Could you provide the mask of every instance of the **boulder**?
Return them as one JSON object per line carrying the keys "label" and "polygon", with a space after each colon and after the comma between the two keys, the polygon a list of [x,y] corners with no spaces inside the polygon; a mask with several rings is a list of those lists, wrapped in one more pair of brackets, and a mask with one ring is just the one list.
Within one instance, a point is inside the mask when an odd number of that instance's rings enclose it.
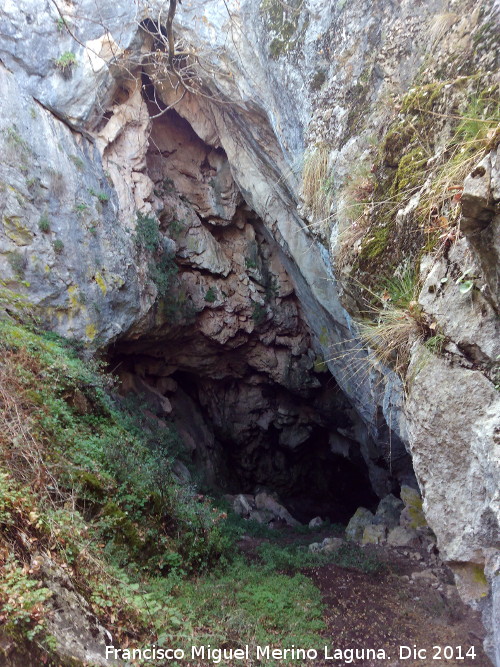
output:
{"label": "boulder", "polygon": [[406,485],[402,485],[400,495],[406,509],[403,520],[412,529],[422,528],[427,526],[427,522],[422,508],[423,502],[419,492],[415,489]]}
{"label": "boulder", "polygon": [[407,529],[399,526],[392,529],[389,533],[387,539],[387,544],[394,547],[404,547],[409,545],[418,540],[418,535],[415,530]]}
{"label": "boulder", "polygon": [[293,518],[286,508],[282,506],[279,502],[268,493],[264,491],[262,491],[255,496],[255,503],[258,510],[266,510],[272,513],[275,518],[283,520],[288,526],[297,526],[301,524]]}
{"label": "boulder", "polygon": [[346,539],[350,541],[361,541],[365,527],[373,523],[375,517],[369,510],[363,507],[359,507],[353,516],[350,520],[346,529]]}
{"label": "boulder", "polygon": [[265,510],[257,510],[255,509],[250,511],[248,518],[251,520],[255,521],[260,524],[266,525],[270,523],[274,519],[274,515],[270,512]]}
{"label": "boulder", "polygon": [[361,541],[361,545],[370,544],[380,544],[386,541],[387,533],[387,526],[383,524],[372,524],[365,527]]}
{"label": "boulder", "polygon": [[310,529],[318,528],[323,525],[323,521],[321,517],[317,516],[310,520],[308,525]]}
{"label": "boulder", "polygon": [[400,525],[400,514],[404,507],[403,501],[397,498],[392,494],[387,494],[380,502],[376,511],[376,518],[378,519],[390,529]]}
{"label": "boulder", "polygon": [[235,513],[242,517],[247,518],[255,507],[253,496],[246,494],[239,494],[234,498],[233,505],[233,509]]}
{"label": "boulder", "polygon": [[321,551],[324,553],[330,553],[338,550],[342,546],[344,542],[341,538],[332,537],[330,538],[325,538],[321,544]]}

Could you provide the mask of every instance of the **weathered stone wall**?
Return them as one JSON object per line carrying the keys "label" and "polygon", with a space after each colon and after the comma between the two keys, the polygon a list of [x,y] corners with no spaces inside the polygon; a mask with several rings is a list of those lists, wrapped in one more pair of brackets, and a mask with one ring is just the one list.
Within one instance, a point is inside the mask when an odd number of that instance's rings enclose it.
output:
{"label": "weathered stone wall", "polygon": [[[175,29],[202,61],[203,95],[186,95],[174,108],[189,123],[201,142],[191,141],[194,163],[177,162],[175,139],[162,118],[151,125],[149,117],[180,97],[148,56],[143,67],[161,102],[148,110],[138,76],[148,44],[138,29],[139,20],[158,16],[156,3],[88,3],[60,4],[66,27],[52,2],[40,7],[30,0],[4,3],[0,12],[1,134],[2,149],[0,255],[2,297],[10,309],[37,306],[42,319],[56,331],[102,346],[126,334],[129,343],[145,336],[159,344],[187,326],[188,312],[180,318],[162,304],[150,270],[151,256],[136,244],[137,214],[158,216],[165,252],[176,251],[181,269],[168,297],[193,305],[198,340],[229,347],[236,341],[255,339],[254,369],[281,383],[289,366],[320,355],[359,416],[355,439],[367,462],[381,457],[390,442],[392,460],[410,450],[429,522],[442,552],[453,565],[465,598],[484,609],[492,659],[498,623],[497,553],[499,528],[498,469],[498,243],[498,168],[494,149],[465,182],[462,233],[447,229],[446,252],[437,256],[420,254],[409,222],[426,190],[425,170],[402,174],[411,138],[405,128],[422,122],[421,106],[442,122],[429,125],[426,165],[442,158],[453,128],[447,117],[465,112],[472,88],[447,96],[457,81],[479,74],[491,87],[499,53],[494,41],[499,9],[495,1],[437,0],[427,3],[310,0],[304,3],[195,1],[179,6]],[[422,290],[417,300],[421,319],[446,340],[440,355],[419,344],[413,348],[406,384],[395,372],[372,360],[360,343],[356,321],[362,308],[355,281],[373,286],[379,272],[401,268],[407,247],[421,272]],[[354,253],[338,255],[364,191],[383,198],[386,186],[398,197],[402,181],[415,189],[415,201],[396,200],[388,218],[369,211],[370,224],[348,239]],[[303,167],[319,150],[327,156],[326,207],[319,215],[300,192]],[[266,246],[282,291],[268,308],[257,259]],[[259,340],[252,303],[262,307],[274,340]],[[388,486],[382,467],[370,467],[371,483],[380,493]],[[168,191],[170,180],[185,193],[186,202]],[[434,81],[439,81],[439,106],[424,106],[435,96]],[[259,229],[249,220],[241,196],[259,221]],[[468,293],[459,291],[466,274],[473,283]],[[245,264],[246,252],[258,268]]]}

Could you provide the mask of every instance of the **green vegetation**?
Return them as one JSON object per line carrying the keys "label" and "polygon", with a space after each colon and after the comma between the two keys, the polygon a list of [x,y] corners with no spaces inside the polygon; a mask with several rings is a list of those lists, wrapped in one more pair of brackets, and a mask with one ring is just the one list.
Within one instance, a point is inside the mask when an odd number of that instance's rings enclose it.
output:
{"label": "green vegetation", "polygon": [[300,38],[300,34],[304,31],[304,25],[299,31],[299,24],[300,12],[302,4],[301,0],[291,0],[287,4],[283,3],[278,0],[262,0],[260,10],[264,17],[268,29],[273,37],[269,46],[269,51],[272,58],[276,59],[285,54],[296,46]]}
{"label": "green vegetation", "polygon": [[396,307],[404,309],[408,309],[417,299],[419,288],[418,276],[414,268],[409,264],[402,272],[384,280],[383,284],[386,290],[384,296],[389,299],[392,304]]}
{"label": "green vegetation", "polygon": [[[182,457],[182,447],[173,425],[160,422],[139,399],[113,399],[114,379],[104,374],[98,361],[79,358],[80,345],[53,334],[39,333],[5,319],[0,320],[0,452],[0,602],[3,631],[20,642],[29,642],[48,659],[56,645],[46,626],[53,596],[38,561],[49,554],[53,569],[62,570],[119,644],[134,646],[175,644],[180,647],[209,642],[213,647],[264,644],[321,646],[325,628],[320,593],[309,578],[297,570],[332,562],[369,573],[378,571],[380,565],[357,546],[348,544],[330,555],[312,554],[305,547],[263,543],[250,562],[238,553],[234,542],[246,532],[268,539],[277,532],[228,514],[192,487],[178,484],[171,470],[173,460]],[[311,532],[307,527],[296,531],[299,540],[309,541]]]}
{"label": "green vegetation", "polygon": [[260,547],[258,552],[265,569],[287,573],[292,573],[298,569],[303,569],[315,567],[329,563],[334,563],[342,567],[356,569],[368,574],[372,574],[380,572],[383,566],[378,559],[364,551],[359,545],[349,542],[343,543],[340,548],[327,553],[323,552],[312,553],[304,546],[285,546],[271,542],[265,542]]}
{"label": "green vegetation", "polygon": [[160,198],[167,196],[175,192],[175,186],[174,181],[170,178],[165,178],[154,190],[154,194]]}
{"label": "green vegetation", "polygon": [[169,231],[172,237],[174,238],[178,238],[185,228],[185,223],[176,219],[174,219],[170,221],[169,226]]}
{"label": "green vegetation", "polygon": [[178,272],[178,268],[175,262],[175,256],[172,254],[168,254],[165,252],[158,258],[148,263],[149,274],[151,279],[157,287],[158,296],[161,298],[167,297],[173,285],[173,281]]}
{"label": "green vegetation", "polygon": [[[388,128],[378,155],[369,172],[350,177],[342,192],[347,201],[348,227],[341,231],[339,257],[341,265],[351,264],[357,281],[376,293],[383,289],[383,281],[405,262],[410,262],[417,270],[421,255],[430,251],[441,252],[456,229],[460,212],[460,197],[464,179],[488,149],[497,144],[500,136],[497,129],[500,118],[500,105],[498,101],[498,86],[490,83],[488,77],[471,76],[444,82],[440,81],[414,87],[402,98],[400,114]],[[403,222],[396,224],[396,214],[409,206],[413,202]],[[446,145],[437,144],[437,139],[448,136]]]}
{"label": "green vegetation", "polygon": [[[498,100],[498,85],[486,74],[429,83],[412,88],[400,101],[400,113],[389,126],[373,163],[354,167],[342,188],[340,198],[343,203],[337,262],[340,267],[348,267],[352,291],[359,303],[366,305],[367,319],[361,323],[361,336],[378,360],[393,367],[404,376],[411,346],[418,339],[430,349],[440,351],[443,342],[432,321],[423,314],[416,304],[420,261],[424,254],[442,255],[460,235],[461,195],[464,179],[481,160],[499,141],[500,104]],[[464,295],[474,289],[474,276],[464,275],[457,280],[458,291]]]}
{"label": "green vegetation", "polygon": [[459,292],[462,294],[466,294],[472,290],[475,286],[475,280],[478,276],[472,275],[472,270],[468,269],[462,273],[456,281],[455,284],[459,286]]}
{"label": "green vegetation", "polygon": [[79,156],[72,154],[68,156],[70,157],[69,158],[73,163],[79,170],[83,170],[84,166],[84,162]]}
{"label": "green vegetation", "polygon": [[29,145],[21,136],[17,130],[17,126],[13,125],[7,128],[4,131],[6,134],[7,139],[10,144],[24,153],[26,153],[30,151]]}
{"label": "green vegetation", "polygon": [[136,233],[135,240],[136,246],[152,253],[159,251],[161,244],[161,237],[158,220],[153,216],[147,216],[139,212],[138,211],[136,221]]}
{"label": "green vegetation", "polygon": [[79,203],[75,205],[75,211],[79,213],[81,213],[87,210],[88,209],[88,205],[87,204],[83,202],[79,202]]}
{"label": "green vegetation", "polygon": [[271,570],[265,571],[257,565],[250,565],[242,560],[237,560],[224,574],[197,580],[185,586],[178,601],[182,614],[191,619],[197,630],[198,643],[208,642],[212,645],[249,646],[271,644],[275,646],[320,646],[322,640],[319,633],[325,629],[322,617],[322,606],[319,592],[309,579],[299,573],[289,576]]}
{"label": "green vegetation", "polygon": [[253,305],[252,315],[251,316],[256,326],[258,326],[263,323],[266,319],[267,313],[266,307],[261,304],[257,302],[254,302]]}
{"label": "green vegetation", "polygon": [[135,243],[137,248],[152,255],[153,259],[148,262],[149,277],[157,287],[158,297],[163,300],[163,304],[170,316],[177,316],[183,304],[174,294],[174,279],[178,272],[178,268],[175,262],[175,254],[165,251],[162,236],[159,229],[159,224],[156,217],[143,215],[138,211],[136,221],[136,228]]}
{"label": "green vegetation", "polygon": [[204,300],[209,303],[212,303],[216,301],[217,297],[217,295],[215,290],[211,285],[207,291],[204,297]]}
{"label": "green vegetation", "polygon": [[50,230],[50,222],[47,216],[45,215],[40,218],[40,219],[38,224],[39,228],[42,233],[48,233]]}
{"label": "green vegetation", "polygon": [[442,334],[437,334],[432,336],[426,340],[424,344],[426,348],[434,354],[438,355],[442,353],[443,348],[446,341],[446,337]]}
{"label": "green vegetation", "polygon": [[89,190],[89,194],[95,197],[102,203],[106,203],[109,201],[110,197],[108,194],[101,191],[97,191],[92,188],[90,189]]}
{"label": "green vegetation", "polygon": [[24,276],[26,265],[26,259],[24,255],[19,251],[14,250],[7,254],[7,259],[12,270],[15,275],[17,279],[22,279]]}
{"label": "green vegetation", "polygon": [[[9,631],[20,632],[29,639],[44,629],[46,591],[30,566],[22,535],[33,538],[34,550],[50,551],[56,563],[74,566],[75,583],[120,635],[136,627],[149,633],[151,621],[142,595],[132,596],[139,583],[146,576],[164,575],[163,592],[184,576],[224,562],[229,540],[221,532],[222,513],[213,510],[209,501],[175,482],[170,469],[172,458],[179,450],[179,442],[173,427],[159,428],[156,418],[148,417],[131,401],[117,406],[109,397],[110,379],[102,375],[97,364],[79,360],[71,343],[52,335],[40,335],[4,320],[0,322],[2,362],[0,369],[1,394],[0,475],[0,599],[10,600],[11,608],[2,605]],[[170,610],[167,603],[161,621],[168,625]],[[16,594],[21,588],[27,592],[22,597]],[[39,482],[50,479],[50,487]]]}
{"label": "green vegetation", "polygon": [[64,52],[56,61],[55,59],[55,64],[58,69],[65,74],[69,72],[77,65],[77,61],[76,56],[73,52]]}
{"label": "green vegetation", "polygon": [[380,294],[373,292],[365,286],[359,286],[365,301],[368,305],[367,318],[358,323],[361,341],[371,350],[372,359],[391,367],[404,379],[410,358],[411,348],[416,341],[423,342],[428,338],[436,336],[435,325],[423,312],[417,301],[420,285],[417,274],[410,262],[403,270],[391,277],[382,280],[382,290]]}
{"label": "green vegetation", "polygon": [[63,18],[60,16],[55,21],[58,32],[61,34],[66,30],[68,25],[70,25],[70,20],[69,22],[68,18]]}
{"label": "green vegetation", "polygon": [[60,239],[55,239],[52,244],[54,249],[55,253],[60,254],[63,252],[64,248],[64,244],[62,240]]}

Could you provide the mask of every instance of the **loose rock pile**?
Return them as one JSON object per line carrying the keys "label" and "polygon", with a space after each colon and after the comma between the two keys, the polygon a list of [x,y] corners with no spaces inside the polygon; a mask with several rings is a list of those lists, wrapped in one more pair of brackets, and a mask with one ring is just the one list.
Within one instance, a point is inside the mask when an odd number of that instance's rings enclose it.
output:
{"label": "loose rock pile", "polygon": [[[356,542],[362,545],[386,545],[390,547],[412,547],[423,546],[430,550],[435,550],[435,538],[427,524],[422,509],[422,500],[418,491],[408,486],[401,486],[401,499],[391,494],[387,495],[380,501],[375,514],[366,508],[359,507],[347,525],[345,536],[347,541]],[[313,543],[309,545],[309,550],[315,552],[330,552],[334,543],[337,549],[343,541],[336,538],[327,538],[321,543]]]}
{"label": "loose rock pile", "polygon": [[301,525],[296,519],[295,520],[285,507],[279,503],[277,499],[267,491],[262,491],[254,495],[248,494],[226,495],[225,497],[232,505],[234,512],[243,518],[256,521],[261,524],[266,524],[272,526],[286,525],[291,527]]}

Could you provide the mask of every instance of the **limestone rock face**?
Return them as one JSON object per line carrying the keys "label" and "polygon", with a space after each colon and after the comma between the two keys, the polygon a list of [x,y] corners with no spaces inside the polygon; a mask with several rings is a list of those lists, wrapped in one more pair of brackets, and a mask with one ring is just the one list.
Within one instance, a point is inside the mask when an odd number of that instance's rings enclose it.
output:
{"label": "limestone rock face", "polygon": [[117,226],[118,202],[102,168],[98,151],[88,138],[71,130],[21,89],[17,78],[0,65],[1,97],[0,143],[3,158],[0,167],[0,269],[2,279],[1,290],[7,302],[34,307],[45,324],[64,335],[89,342],[98,340],[103,344],[130,327],[141,311],[140,284],[132,239],[121,226]]}
{"label": "limestone rock face", "polygon": [[[4,38],[0,45],[0,57],[6,68],[13,73],[23,89],[36,100],[75,127],[81,128],[88,122],[97,118],[113,84],[113,76],[107,64],[130,47],[137,33],[137,10],[134,3],[124,2],[118,4],[105,0],[98,8],[89,0],[79,0],[75,3],[62,3],[58,12],[55,5],[48,3],[43,9],[31,0],[9,1],[2,4],[0,16],[0,33]],[[74,54],[68,60],[67,53]]]}
{"label": "limestone rock face", "polygon": [[460,367],[447,361],[436,358],[426,362],[425,358],[413,381],[406,409],[416,416],[409,419],[410,440],[415,468],[420,479],[424,480],[424,512],[431,527],[437,535],[439,549],[446,559],[455,562],[471,562],[483,567],[497,557],[491,543],[499,529],[499,501],[500,449],[498,416],[500,412],[500,399],[492,384],[478,371]]}
{"label": "limestone rock face", "polygon": [[464,190],[462,196],[463,221],[462,226],[465,235],[476,252],[486,283],[486,294],[492,301],[498,314],[499,307],[500,278],[500,153],[498,147],[493,150],[473,169],[464,182]]}
{"label": "limestone rock face", "polygon": [[[446,82],[449,67],[460,80],[477,71],[495,71],[498,53],[490,31],[498,22],[498,4],[492,0],[423,3],[307,0],[297,12],[281,2],[194,0],[177,5],[176,36],[195,51],[201,66],[192,74],[204,93],[178,95],[150,38],[139,29],[142,20],[157,17],[163,2],[79,0],[58,5],[6,0],[0,9],[0,150],[0,297],[10,311],[33,307],[48,327],[99,348],[119,339],[116,353],[124,357],[123,378],[135,385],[136,375],[171,407],[186,445],[215,479],[221,441],[240,446],[242,468],[285,471],[310,442],[327,443],[328,455],[367,463],[371,486],[382,499],[397,484],[413,483],[407,452],[411,453],[427,519],[444,557],[453,563],[465,597],[482,608],[490,632],[489,651],[499,665],[498,608],[499,456],[498,452],[499,246],[500,157],[493,143],[464,181],[461,229],[438,256],[422,257],[418,309],[444,343],[439,357],[430,346],[414,345],[406,381],[373,359],[361,345],[356,319],[364,309],[353,293],[353,265],[341,266],[337,253],[353,203],[358,201],[380,145],[385,145],[388,170],[400,166],[385,131],[401,112],[401,97],[423,76]],[[320,214],[303,191],[303,166],[324,148],[328,177],[320,191],[328,194]],[[156,235],[139,248],[140,220],[158,220]],[[425,189],[393,217],[400,230]],[[323,366],[335,377],[335,400],[325,398]],[[487,591],[469,584],[477,578],[489,581]],[[403,520],[412,521],[412,505],[406,505]],[[443,126],[437,152],[451,129]]]}
{"label": "limestone rock face", "polygon": [[[415,348],[408,375],[411,379],[405,408],[409,441],[414,467],[422,492],[425,518],[436,535],[441,555],[451,563],[462,598],[482,610],[490,634],[485,645],[491,657],[496,655],[493,648],[498,642],[498,629],[492,622],[498,602],[495,596],[492,572],[498,571],[499,564],[496,543],[500,528],[500,416],[500,402],[498,390],[500,343],[500,327],[498,317],[498,198],[497,183],[499,175],[496,151],[492,151],[471,172],[464,182],[463,205],[465,238],[458,240],[447,254],[422,269],[425,277],[419,303],[437,321],[446,341],[440,357],[421,346]],[[406,507],[403,513],[411,527],[415,507],[405,501]],[[485,588],[488,577],[490,582],[489,593]]]}
{"label": "limestone rock face", "polygon": [[[59,565],[46,556],[39,555],[37,566],[40,570],[43,583],[52,593],[52,597],[48,599],[53,611],[48,622],[48,630],[55,638],[58,648],[58,653],[67,658],[76,658],[82,661],[91,660],[95,665],[104,666],[118,664],[115,660],[107,658],[105,648],[112,638],[109,632],[100,625],[90,606],[82,596],[75,588],[70,578]],[[72,627],[72,632],[68,632],[68,627]]]}

